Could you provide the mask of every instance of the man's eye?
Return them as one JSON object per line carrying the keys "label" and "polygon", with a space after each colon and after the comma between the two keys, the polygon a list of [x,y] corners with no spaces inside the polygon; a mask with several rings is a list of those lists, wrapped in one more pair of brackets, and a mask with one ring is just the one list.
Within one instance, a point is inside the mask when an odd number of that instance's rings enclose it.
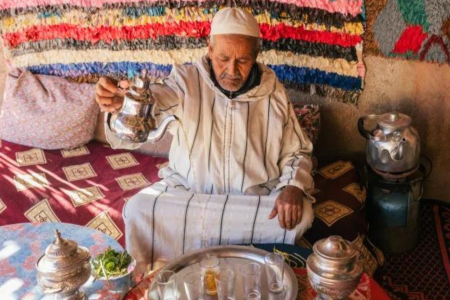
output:
{"label": "man's eye", "polygon": [[245,64],[248,63],[248,60],[244,59],[246,60],[239,60],[240,65],[241,64]]}
{"label": "man's eye", "polygon": [[230,59],[225,58],[222,58],[218,59],[222,62],[225,62],[229,60]]}

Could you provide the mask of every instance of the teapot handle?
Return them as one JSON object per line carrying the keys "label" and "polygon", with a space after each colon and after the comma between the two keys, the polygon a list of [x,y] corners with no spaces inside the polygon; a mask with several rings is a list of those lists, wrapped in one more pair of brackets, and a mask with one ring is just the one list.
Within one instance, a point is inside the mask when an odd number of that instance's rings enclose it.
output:
{"label": "teapot handle", "polygon": [[360,134],[365,138],[369,140],[370,139],[371,131],[366,130],[364,124],[365,120],[367,119],[374,120],[378,119],[379,116],[375,114],[370,114],[359,118],[358,121],[358,129]]}

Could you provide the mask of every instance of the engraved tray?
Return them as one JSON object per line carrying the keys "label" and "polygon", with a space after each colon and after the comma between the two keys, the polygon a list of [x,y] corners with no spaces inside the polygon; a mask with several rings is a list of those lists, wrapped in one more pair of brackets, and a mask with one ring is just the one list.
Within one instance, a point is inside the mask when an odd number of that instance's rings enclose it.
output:
{"label": "engraved tray", "polygon": [[[183,281],[183,277],[190,272],[200,270],[199,261],[208,255],[212,256],[214,255],[220,258],[220,268],[228,267],[234,270],[236,275],[235,290],[236,300],[245,300],[243,289],[243,285],[239,271],[239,267],[244,264],[250,262],[255,262],[261,265],[261,300],[296,300],[298,291],[298,282],[294,273],[290,267],[285,262],[284,271],[284,295],[275,295],[268,292],[266,273],[264,266],[264,257],[269,252],[257,248],[242,246],[228,246],[221,246],[213,247],[197,250],[181,256],[165,266],[162,270],[171,270],[175,272],[177,276],[178,300],[187,300]],[[148,300],[160,299],[158,297],[156,280],[153,280],[148,289]],[[205,300],[216,300],[217,296],[212,297],[208,296]]]}

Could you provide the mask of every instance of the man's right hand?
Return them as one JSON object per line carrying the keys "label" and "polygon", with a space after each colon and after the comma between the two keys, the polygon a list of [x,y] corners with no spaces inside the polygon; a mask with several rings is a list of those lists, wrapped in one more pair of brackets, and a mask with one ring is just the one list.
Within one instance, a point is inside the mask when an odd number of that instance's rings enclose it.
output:
{"label": "man's right hand", "polygon": [[114,112],[118,110],[122,107],[124,99],[124,89],[128,88],[130,84],[128,80],[120,81],[119,83],[115,80],[111,78],[107,77],[101,77],[96,86],[96,101],[100,107],[101,111],[110,112]]}

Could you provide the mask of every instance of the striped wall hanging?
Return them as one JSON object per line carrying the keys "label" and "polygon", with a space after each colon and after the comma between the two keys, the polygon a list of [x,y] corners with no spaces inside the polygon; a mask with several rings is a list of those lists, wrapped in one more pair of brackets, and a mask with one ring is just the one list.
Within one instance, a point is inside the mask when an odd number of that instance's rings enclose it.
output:
{"label": "striped wall hanging", "polygon": [[446,64],[450,65],[450,0],[366,0],[367,30],[365,37],[365,51],[367,54],[398,58],[424,61],[433,63]]}
{"label": "striped wall hanging", "polygon": [[[192,63],[206,53],[207,39],[210,29],[210,21],[216,12],[229,1],[122,0],[1,0],[0,5],[1,34],[6,51],[7,61],[13,66],[26,68],[35,73],[68,77],[83,82],[95,82],[101,74],[121,78],[132,77],[147,68],[151,77],[160,78],[168,75],[172,64]],[[260,26],[263,48],[258,60],[273,69],[285,86],[309,93],[316,93],[339,101],[356,104],[363,87],[364,67],[362,60],[362,36],[364,28],[363,0],[262,0],[258,1],[234,0],[232,4],[247,9],[255,15]]]}

